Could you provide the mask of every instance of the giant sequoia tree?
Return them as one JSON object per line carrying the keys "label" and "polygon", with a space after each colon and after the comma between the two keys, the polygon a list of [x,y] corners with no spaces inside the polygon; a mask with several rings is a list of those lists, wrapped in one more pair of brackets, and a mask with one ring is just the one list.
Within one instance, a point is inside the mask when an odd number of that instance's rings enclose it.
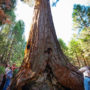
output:
{"label": "giant sequoia tree", "polygon": [[25,52],[25,56],[23,62],[19,71],[15,78],[12,82],[10,89],[13,90],[83,90],[83,79],[82,74],[77,71],[77,68],[70,64],[67,58],[63,53],[60,46],[56,36],[55,29],[53,23],[50,7],[49,2],[49,0],[35,0],[34,15],[30,32],[30,34],[26,47]]}

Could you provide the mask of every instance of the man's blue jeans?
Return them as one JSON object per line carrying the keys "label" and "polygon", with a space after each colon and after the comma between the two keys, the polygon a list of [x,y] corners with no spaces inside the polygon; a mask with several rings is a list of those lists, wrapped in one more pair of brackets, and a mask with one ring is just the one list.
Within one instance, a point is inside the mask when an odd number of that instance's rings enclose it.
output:
{"label": "man's blue jeans", "polygon": [[6,80],[3,90],[7,90],[8,86],[9,87],[11,79],[6,78]]}
{"label": "man's blue jeans", "polygon": [[84,77],[84,86],[85,90],[90,90],[90,77]]}

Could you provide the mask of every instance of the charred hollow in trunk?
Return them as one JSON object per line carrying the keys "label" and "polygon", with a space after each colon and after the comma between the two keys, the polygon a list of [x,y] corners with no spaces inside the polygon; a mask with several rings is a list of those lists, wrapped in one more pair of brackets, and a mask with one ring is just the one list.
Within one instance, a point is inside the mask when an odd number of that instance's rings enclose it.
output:
{"label": "charred hollow in trunk", "polygon": [[34,15],[32,24],[30,34],[25,51],[25,56],[23,62],[19,71],[17,75],[12,82],[11,86],[11,90],[24,90],[25,88],[28,90],[83,90],[83,79],[82,75],[74,66],[70,64],[67,58],[63,53],[61,49],[56,36],[55,29],[54,27],[52,18],[51,13],[49,2],[49,0],[35,0],[35,2]]}

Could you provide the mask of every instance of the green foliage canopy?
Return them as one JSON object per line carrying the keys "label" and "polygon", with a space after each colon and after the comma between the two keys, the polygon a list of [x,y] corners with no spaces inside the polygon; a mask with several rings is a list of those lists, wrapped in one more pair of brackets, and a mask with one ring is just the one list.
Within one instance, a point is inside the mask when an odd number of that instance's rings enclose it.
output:
{"label": "green foliage canopy", "polygon": [[84,29],[88,29],[86,28],[90,27],[90,6],[78,5],[75,4],[73,10],[73,14],[72,14],[74,25],[74,29],[78,29],[80,31]]}

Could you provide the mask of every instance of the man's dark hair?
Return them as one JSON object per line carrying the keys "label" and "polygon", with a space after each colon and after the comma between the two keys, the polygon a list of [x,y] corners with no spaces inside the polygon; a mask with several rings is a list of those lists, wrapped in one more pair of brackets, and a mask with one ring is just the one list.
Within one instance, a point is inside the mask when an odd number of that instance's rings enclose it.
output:
{"label": "man's dark hair", "polygon": [[8,64],[6,64],[5,67],[8,67]]}

